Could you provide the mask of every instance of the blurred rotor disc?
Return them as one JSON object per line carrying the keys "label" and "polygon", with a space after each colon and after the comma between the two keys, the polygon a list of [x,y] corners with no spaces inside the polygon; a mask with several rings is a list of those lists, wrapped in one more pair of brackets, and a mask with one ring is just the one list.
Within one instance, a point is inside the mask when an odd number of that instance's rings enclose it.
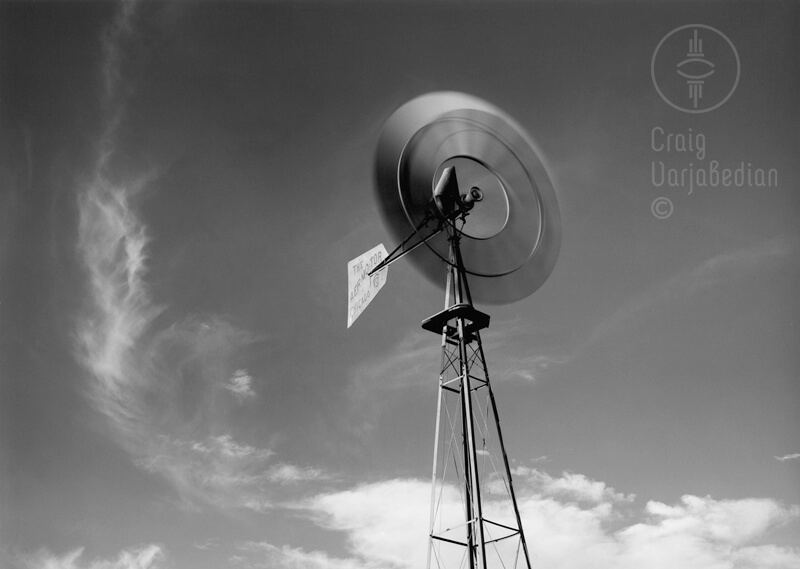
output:
{"label": "blurred rotor disc", "polygon": [[[502,111],[478,98],[455,92],[435,92],[418,97],[404,104],[389,117],[379,137],[376,160],[376,191],[382,213],[395,239],[402,240],[421,223],[430,209],[434,188],[445,167],[454,166],[459,188],[462,194],[477,186],[483,195],[466,218],[460,244],[465,270],[471,275],[469,282],[473,300],[496,304],[515,302],[530,295],[541,286],[553,270],[560,248],[560,216],[553,186],[530,140],[521,127]],[[427,278],[444,285],[444,263],[448,258],[447,234],[443,232],[408,256]]]}

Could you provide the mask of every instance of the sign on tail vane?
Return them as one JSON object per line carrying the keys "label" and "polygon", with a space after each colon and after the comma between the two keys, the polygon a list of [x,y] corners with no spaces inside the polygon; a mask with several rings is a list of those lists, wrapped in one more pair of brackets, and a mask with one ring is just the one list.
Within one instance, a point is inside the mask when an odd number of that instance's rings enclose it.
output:
{"label": "sign on tail vane", "polygon": [[374,298],[387,281],[388,266],[370,276],[368,274],[371,270],[387,257],[387,251],[383,244],[379,245],[348,262],[348,305],[347,328],[351,326]]}

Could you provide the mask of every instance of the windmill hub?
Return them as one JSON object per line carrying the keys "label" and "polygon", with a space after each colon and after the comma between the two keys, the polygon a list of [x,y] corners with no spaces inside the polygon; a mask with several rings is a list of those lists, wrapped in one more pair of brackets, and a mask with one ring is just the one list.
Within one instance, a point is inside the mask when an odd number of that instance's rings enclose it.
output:
{"label": "windmill hub", "polygon": [[468,193],[463,196],[463,199],[465,206],[470,208],[474,207],[474,203],[483,199],[483,192],[477,187],[473,186]]}
{"label": "windmill hub", "polygon": [[457,187],[468,191],[459,197],[463,208],[470,211],[463,229],[463,235],[471,238],[480,240],[489,239],[497,235],[505,228],[509,218],[509,201],[505,187],[499,176],[491,169],[481,162],[470,157],[459,156],[446,160],[437,170],[434,179],[434,183],[439,181],[445,169],[450,168],[454,169]]}

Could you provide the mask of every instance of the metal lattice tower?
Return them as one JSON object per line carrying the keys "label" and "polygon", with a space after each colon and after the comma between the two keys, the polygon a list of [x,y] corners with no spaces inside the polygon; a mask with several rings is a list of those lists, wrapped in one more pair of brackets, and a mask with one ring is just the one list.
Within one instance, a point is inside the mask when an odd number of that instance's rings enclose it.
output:
{"label": "metal lattice tower", "polygon": [[445,309],[422,323],[423,328],[441,335],[442,354],[433,464],[428,568],[466,567],[473,569],[531,567],[507,456],[504,446],[496,404],[489,378],[480,331],[489,326],[489,316],[473,307],[459,246],[460,234],[454,221],[448,225],[450,260],[448,264]]}

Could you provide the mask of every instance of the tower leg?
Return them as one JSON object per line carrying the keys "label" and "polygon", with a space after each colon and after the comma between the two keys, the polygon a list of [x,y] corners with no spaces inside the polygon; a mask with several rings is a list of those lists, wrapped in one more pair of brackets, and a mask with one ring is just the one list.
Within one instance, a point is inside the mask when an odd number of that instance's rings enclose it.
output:
{"label": "tower leg", "polygon": [[428,568],[531,568],[519,510],[512,483],[510,466],[504,446],[496,404],[490,383],[479,330],[488,326],[489,317],[473,307],[458,245],[460,235],[454,227],[450,227],[450,262],[448,268],[445,309],[424,322],[423,327],[442,336],[442,353],[433,465],[430,536],[428,556]]}

